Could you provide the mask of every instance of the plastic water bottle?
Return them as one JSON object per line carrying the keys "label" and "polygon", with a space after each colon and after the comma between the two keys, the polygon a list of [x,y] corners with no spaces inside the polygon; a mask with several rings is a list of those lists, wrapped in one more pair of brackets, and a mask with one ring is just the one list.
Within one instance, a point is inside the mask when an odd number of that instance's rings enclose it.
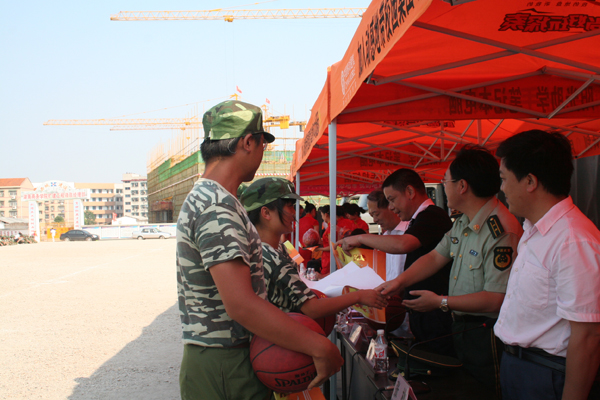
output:
{"label": "plastic water bottle", "polygon": [[348,334],[349,332],[348,317],[348,309],[339,312],[336,317],[337,318],[336,331],[343,334]]}
{"label": "plastic water bottle", "polygon": [[377,330],[377,335],[375,347],[374,363],[374,367],[375,373],[383,373],[387,374],[388,370],[388,357],[387,355],[388,345],[387,341],[384,336],[384,330]]}

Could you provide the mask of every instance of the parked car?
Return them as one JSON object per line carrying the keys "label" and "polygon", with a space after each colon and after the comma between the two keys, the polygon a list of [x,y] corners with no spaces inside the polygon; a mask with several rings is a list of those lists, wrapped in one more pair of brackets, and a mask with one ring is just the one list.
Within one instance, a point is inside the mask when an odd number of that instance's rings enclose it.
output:
{"label": "parked car", "polygon": [[144,228],[139,231],[134,231],[132,234],[132,238],[136,238],[139,240],[149,239],[153,238],[164,239],[170,238],[172,235],[167,232],[163,232],[155,228]]}
{"label": "parked car", "polygon": [[95,235],[83,230],[71,230],[60,235],[60,240],[69,241],[94,241],[99,240],[98,235]]}

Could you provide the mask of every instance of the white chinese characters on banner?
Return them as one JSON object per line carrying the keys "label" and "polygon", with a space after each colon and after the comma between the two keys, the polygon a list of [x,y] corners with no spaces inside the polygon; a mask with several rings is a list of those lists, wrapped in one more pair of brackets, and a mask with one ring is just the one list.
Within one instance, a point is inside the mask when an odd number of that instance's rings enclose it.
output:
{"label": "white chinese characters on banner", "polygon": [[82,226],[84,221],[83,220],[83,208],[82,201],[78,199],[74,200],[73,199],[74,215],[74,229],[81,229]]}
{"label": "white chinese characters on banner", "polygon": [[34,237],[38,242],[39,240],[40,233],[39,228],[39,214],[38,205],[36,201],[29,201],[29,236]]}

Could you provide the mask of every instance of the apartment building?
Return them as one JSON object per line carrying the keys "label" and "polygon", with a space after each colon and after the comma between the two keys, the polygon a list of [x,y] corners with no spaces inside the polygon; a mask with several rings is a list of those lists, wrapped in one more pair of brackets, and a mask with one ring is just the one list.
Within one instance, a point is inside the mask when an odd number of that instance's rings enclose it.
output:
{"label": "apartment building", "polygon": [[116,217],[119,218],[124,216],[124,194],[123,192],[124,188],[124,184],[122,183],[116,183],[114,184],[115,190],[115,200],[114,198],[115,206],[116,210],[118,210]]}
{"label": "apartment building", "polygon": [[31,191],[35,188],[29,178],[9,178],[7,179],[0,179],[0,217],[5,217],[27,219],[29,218],[28,201],[22,202],[21,199],[21,191]]}
{"label": "apartment building", "polygon": [[123,186],[123,216],[133,217],[140,222],[147,222],[148,220],[147,180],[147,178],[138,174],[132,173],[125,173],[122,178]]}
{"label": "apartment building", "polygon": [[115,219],[123,216],[122,193],[118,192],[123,190],[116,183],[75,183],[75,189],[90,189],[90,199],[84,200],[83,203],[84,211],[91,211],[95,216],[95,224],[100,225],[111,225],[114,216]]}

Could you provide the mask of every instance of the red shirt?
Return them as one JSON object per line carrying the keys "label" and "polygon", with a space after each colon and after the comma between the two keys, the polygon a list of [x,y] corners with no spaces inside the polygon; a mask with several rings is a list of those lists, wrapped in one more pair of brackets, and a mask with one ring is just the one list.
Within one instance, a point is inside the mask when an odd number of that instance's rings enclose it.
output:
{"label": "red shirt", "polygon": [[369,233],[369,226],[365,221],[360,218],[356,219],[358,220],[353,221],[354,223],[355,229],[361,229],[365,231],[367,233]]}
{"label": "red shirt", "polygon": [[355,224],[350,220],[346,218],[341,217],[337,219],[336,224],[336,229],[337,233],[336,240],[339,240],[349,235],[355,228]]}

